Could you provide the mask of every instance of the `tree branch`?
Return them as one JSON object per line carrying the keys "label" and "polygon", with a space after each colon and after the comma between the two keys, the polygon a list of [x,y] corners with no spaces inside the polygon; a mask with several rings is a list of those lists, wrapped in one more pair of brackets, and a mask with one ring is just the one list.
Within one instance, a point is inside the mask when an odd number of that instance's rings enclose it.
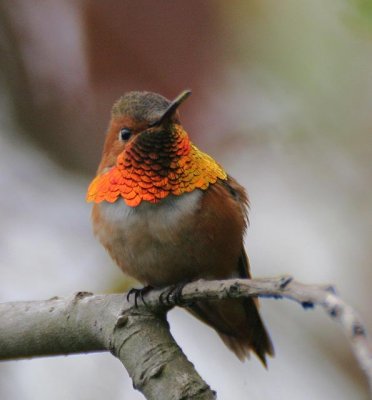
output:
{"label": "tree branch", "polygon": [[[368,380],[371,394],[372,394],[372,343],[368,335],[364,324],[358,313],[338,296],[334,287],[330,285],[313,285],[296,282],[289,276],[278,277],[246,280],[247,279],[233,279],[221,281],[212,281],[200,280],[186,285],[182,290],[182,295],[176,295],[168,292],[168,304],[173,305],[186,305],[200,299],[215,299],[249,297],[254,296],[270,298],[287,298],[298,302],[305,308],[311,308],[317,305],[322,307],[330,317],[339,323],[351,346],[360,367],[364,372]],[[159,296],[164,296],[164,291],[152,291],[145,297],[146,305],[156,307],[159,301]]]}
{"label": "tree branch", "polygon": [[122,362],[132,379],[134,387],[141,391],[147,399],[157,400],[161,398],[166,400],[185,399],[206,400],[215,399],[215,394],[201,378],[187,359],[171,335],[165,318],[164,307],[159,307],[156,314],[143,307],[134,308],[126,300],[125,295],[94,295],[83,291],[70,298],[54,298],[44,301],[0,303],[0,360],[52,355],[61,355],[86,352],[109,351]]}
{"label": "tree branch", "polygon": [[306,308],[320,305],[332,318],[339,322],[352,347],[353,352],[366,375],[372,390],[372,346],[360,317],[355,310],[336,295],[334,288],[330,286],[307,285],[296,282],[289,277],[246,280],[236,279],[221,281],[199,281],[190,283],[184,286],[181,294],[172,288],[151,291],[144,295],[145,306],[140,300],[137,308],[132,303],[128,303],[124,295],[94,295],[82,292],[70,298],[53,298],[47,301],[6,303],[0,304],[0,360],[39,356],[101,351],[109,350],[122,361],[133,380],[134,386],[149,399],[214,399],[215,394],[196,372],[193,366],[186,358],[170,334],[165,315],[167,310],[164,306],[165,301],[169,307],[176,305],[187,305],[197,300],[231,298],[255,296],[277,298],[285,297],[300,303]]}

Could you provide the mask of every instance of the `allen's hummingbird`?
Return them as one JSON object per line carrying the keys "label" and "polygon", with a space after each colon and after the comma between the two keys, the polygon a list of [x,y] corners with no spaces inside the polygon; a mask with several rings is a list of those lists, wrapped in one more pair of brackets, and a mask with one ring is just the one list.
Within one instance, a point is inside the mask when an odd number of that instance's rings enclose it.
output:
{"label": "allen's hummingbird", "polygon": [[[122,270],[145,285],[157,288],[184,283],[201,278],[206,279],[250,278],[249,263],[243,245],[243,237],[247,224],[248,199],[245,190],[212,158],[194,145],[180,123],[178,107],[192,92],[184,91],[172,103],[160,95],[149,92],[128,92],[114,104],[102,156],[97,175],[89,186],[87,200],[94,203],[92,214],[94,231],[103,245]],[[242,360],[248,356],[251,349],[266,364],[265,354],[274,355],[271,341],[258,312],[256,299],[228,299],[216,301],[198,301],[188,308],[190,312],[215,329],[227,346]]]}

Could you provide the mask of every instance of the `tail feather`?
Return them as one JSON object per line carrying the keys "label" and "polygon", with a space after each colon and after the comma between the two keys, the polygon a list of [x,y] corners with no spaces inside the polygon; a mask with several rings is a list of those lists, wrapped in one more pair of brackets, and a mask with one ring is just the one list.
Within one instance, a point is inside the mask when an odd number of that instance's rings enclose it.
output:
{"label": "tail feather", "polygon": [[227,299],[215,301],[204,301],[193,304],[189,309],[190,312],[207,324],[214,328],[228,348],[235,353],[238,358],[242,361],[250,356],[250,351],[254,352],[266,367],[266,354],[272,356],[274,355],[273,345],[260,317],[254,301],[250,299]]}
{"label": "tail feather", "polygon": [[[242,361],[250,356],[252,350],[267,368],[266,355],[274,356],[274,349],[269,335],[259,314],[258,307],[258,298],[248,298],[198,301],[188,308],[192,314],[216,330],[219,335],[228,348],[235,353],[238,358]],[[249,261],[244,248],[242,248],[237,267],[237,273],[240,278],[251,278]]]}

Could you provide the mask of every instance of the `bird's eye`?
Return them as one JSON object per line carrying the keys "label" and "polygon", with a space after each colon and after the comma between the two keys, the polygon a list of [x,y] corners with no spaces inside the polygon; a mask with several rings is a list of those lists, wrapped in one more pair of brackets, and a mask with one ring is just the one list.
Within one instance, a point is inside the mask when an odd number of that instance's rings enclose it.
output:
{"label": "bird's eye", "polygon": [[122,128],[119,133],[119,140],[126,141],[131,137],[132,133],[132,131],[128,128]]}

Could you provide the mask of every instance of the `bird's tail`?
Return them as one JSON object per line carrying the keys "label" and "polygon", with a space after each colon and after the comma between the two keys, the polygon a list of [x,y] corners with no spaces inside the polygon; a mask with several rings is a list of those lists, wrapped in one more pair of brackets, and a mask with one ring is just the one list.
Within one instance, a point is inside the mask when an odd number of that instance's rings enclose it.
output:
{"label": "bird's tail", "polygon": [[274,356],[274,352],[273,345],[259,314],[256,299],[248,298],[242,299],[226,299],[213,301],[211,300],[197,302],[187,309],[195,316],[216,330],[219,335],[228,348],[234,352],[239,359],[243,361],[245,358],[249,358],[250,351],[254,352],[266,367],[266,355]]}

